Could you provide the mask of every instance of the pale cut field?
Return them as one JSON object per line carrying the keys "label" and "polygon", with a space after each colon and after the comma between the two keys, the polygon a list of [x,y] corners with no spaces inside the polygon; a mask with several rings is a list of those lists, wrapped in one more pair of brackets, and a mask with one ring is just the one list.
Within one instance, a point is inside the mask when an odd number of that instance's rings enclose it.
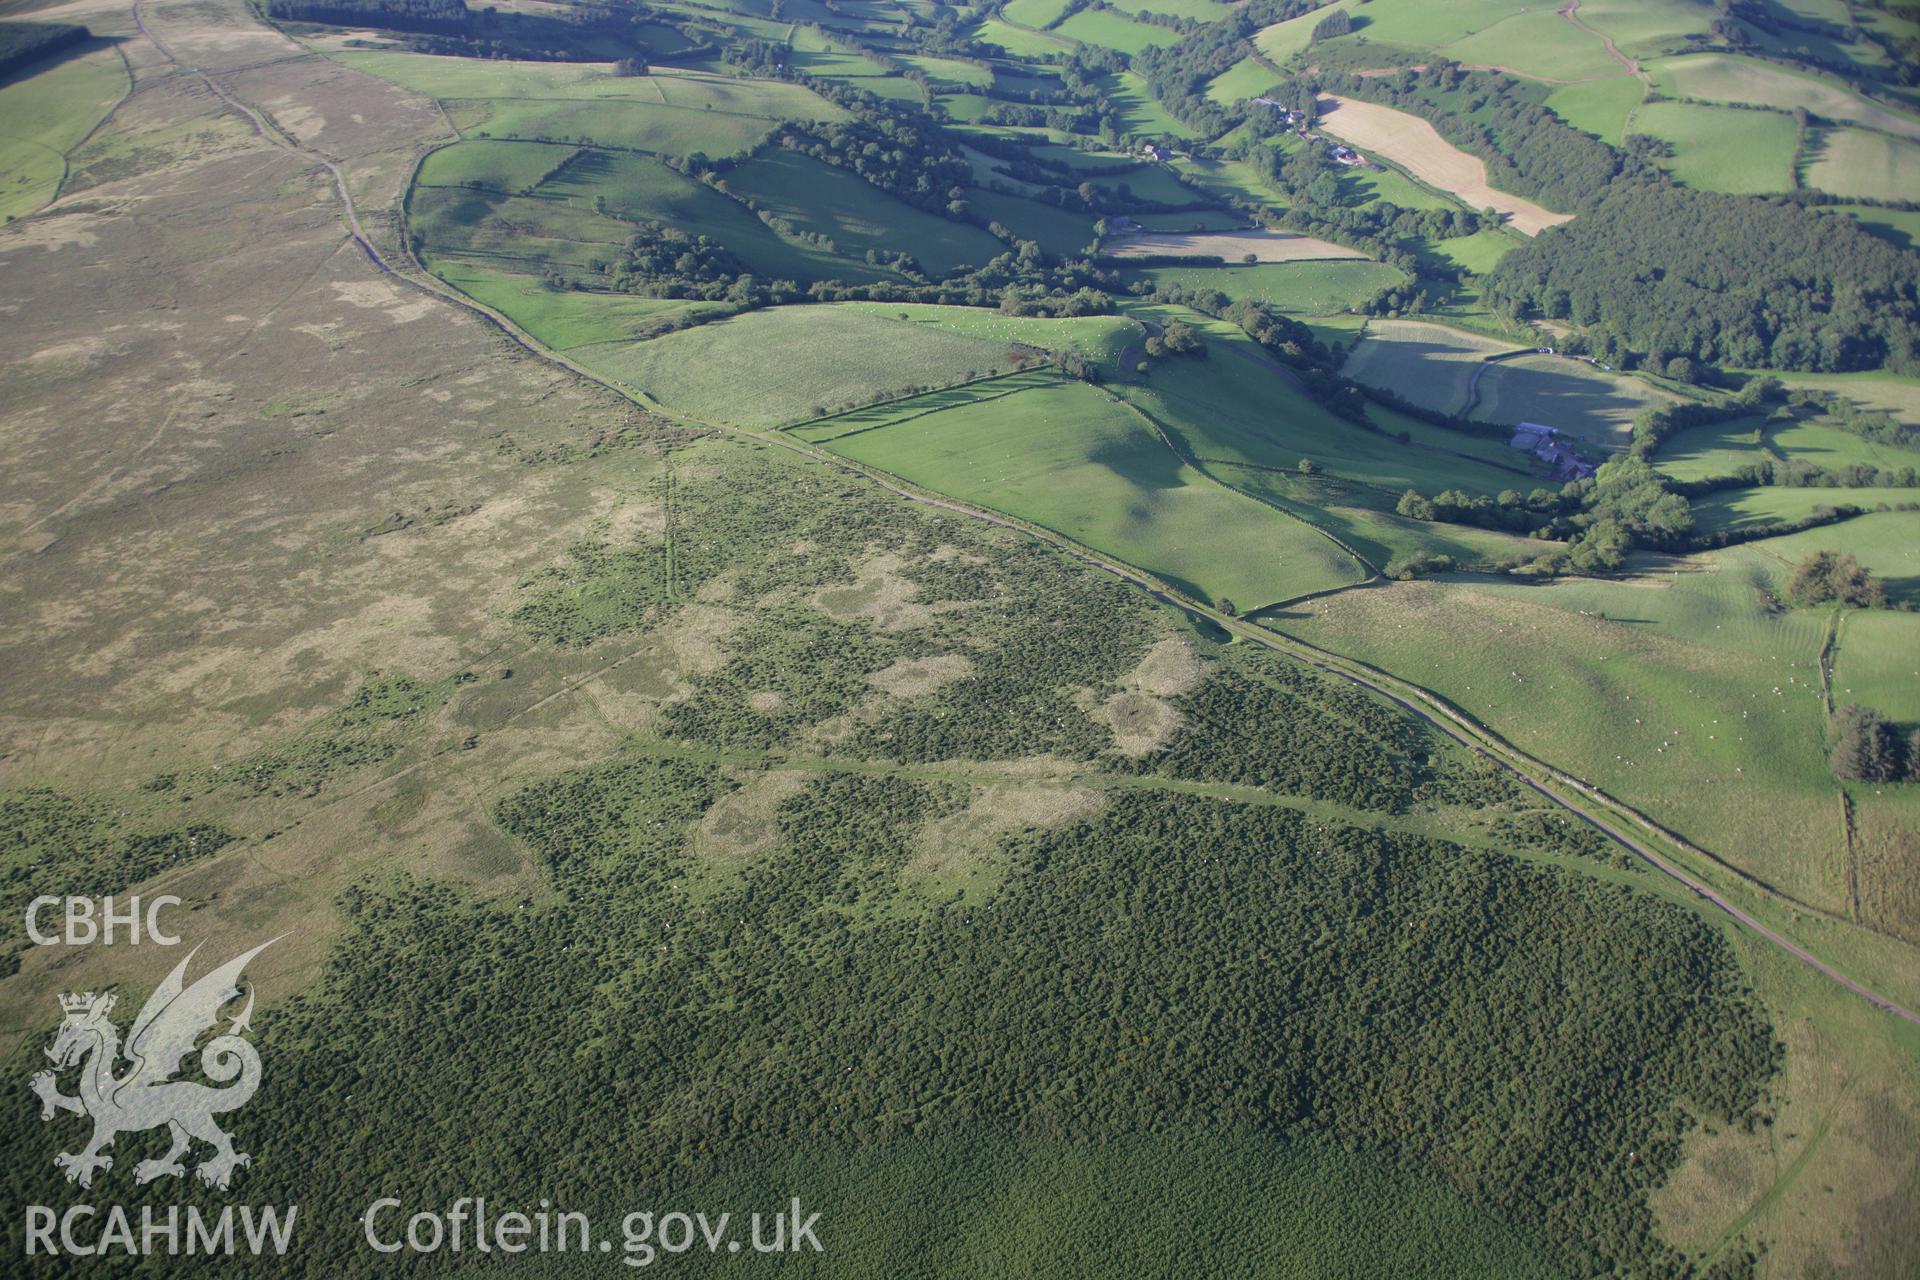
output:
{"label": "pale cut field", "polygon": [[1464,411],[1476,372],[1497,367],[1484,364],[1490,356],[1506,354],[1517,349],[1514,344],[1443,325],[1417,321],[1370,319],[1362,339],[1353,346],[1342,370],[1343,376],[1364,384],[1389,390],[1410,402],[1432,411],[1452,414]]}
{"label": "pale cut field", "polygon": [[1841,196],[1894,201],[1920,199],[1920,143],[1859,128],[1849,127],[1823,131],[1812,152],[1814,159],[1805,172],[1807,186]]}
{"label": "pale cut field", "polygon": [[1849,90],[1820,79],[1754,59],[1707,52],[1666,60],[1651,69],[1657,86],[1672,96],[1715,102],[1741,102],[1787,110],[1798,106],[1829,120],[1849,122],[1888,133],[1920,140],[1920,119],[1888,109]]}
{"label": "pale cut field", "polygon": [[1331,96],[1320,99],[1321,127],[1365,152],[1373,152],[1401,166],[1418,179],[1456,196],[1473,209],[1493,208],[1508,217],[1508,224],[1530,237],[1549,227],[1569,221],[1573,215],[1553,212],[1533,202],[1489,186],[1484,162],[1447,142],[1428,121],[1412,114],[1362,101]]}
{"label": "pale cut field", "polygon": [[1291,232],[1271,230],[1248,230],[1228,232],[1159,233],[1135,235],[1109,241],[1103,250],[1103,256],[1114,258],[1135,258],[1167,255],[1178,256],[1218,256],[1230,262],[1242,262],[1250,252],[1260,262],[1360,259],[1367,256],[1346,246]]}

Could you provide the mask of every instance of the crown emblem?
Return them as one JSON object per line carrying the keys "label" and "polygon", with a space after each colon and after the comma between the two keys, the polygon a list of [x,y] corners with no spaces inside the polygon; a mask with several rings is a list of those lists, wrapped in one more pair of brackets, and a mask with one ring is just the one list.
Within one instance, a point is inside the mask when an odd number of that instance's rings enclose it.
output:
{"label": "crown emblem", "polygon": [[113,995],[89,992],[62,994],[58,998],[62,1010],[68,1014],[90,1013],[96,1009],[103,1013],[111,1009],[114,999]]}

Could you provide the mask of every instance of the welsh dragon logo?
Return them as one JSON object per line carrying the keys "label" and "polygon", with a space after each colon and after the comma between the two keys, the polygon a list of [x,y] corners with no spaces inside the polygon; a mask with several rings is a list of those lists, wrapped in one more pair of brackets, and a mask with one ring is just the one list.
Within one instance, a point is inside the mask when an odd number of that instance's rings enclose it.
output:
{"label": "welsh dragon logo", "polygon": [[[173,1078],[204,1032],[215,1027],[222,1009],[240,993],[237,982],[246,964],[277,938],[237,957],[186,986],[184,978],[196,946],[149,997],[131,1026],[123,1049],[117,1026],[109,1019],[116,997],[92,992],[59,996],[65,1018],[46,1053],[57,1070],[37,1072],[29,1083],[42,1102],[41,1120],[51,1121],[61,1110],[89,1116],[95,1124],[92,1138],[79,1153],[59,1153],[53,1161],[73,1183],[89,1188],[96,1171],[111,1168],[113,1160],[102,1152],[120,1134],[167,1126],[172,1145],[161,1159],[140,1161],[133,1171],[137,1184],[186,1173],[181,1159],[196,1139],[214,1149],[213,1156],[196,1165],[195,1172],[204,1183],[226,1190],[235,1168],[250,1164],[250,1156],[235,1151],[231,1136],[214,1123],[214,1116],[237,1110],[253,1098],[262,1077],[257,1050],[244,1038],[253,1006],[253,992],[226,1032],[208,1041],[200,1051],[199,1066],[207,1078],[225,1085],[220,1088]],[[55,1074],[82,1063],[77,1097],[61,1094]]]}

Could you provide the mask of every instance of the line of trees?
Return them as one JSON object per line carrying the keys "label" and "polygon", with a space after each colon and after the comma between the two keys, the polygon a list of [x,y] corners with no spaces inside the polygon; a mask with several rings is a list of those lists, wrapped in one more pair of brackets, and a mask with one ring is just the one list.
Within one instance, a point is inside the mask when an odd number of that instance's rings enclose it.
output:
{"label": "line of trees", "polygon": [[460,36],[469,35],[473,29],[473,15],[463,0],[267,0],[268,16],[284,20],[348,27],[357,26],[388,30]]}

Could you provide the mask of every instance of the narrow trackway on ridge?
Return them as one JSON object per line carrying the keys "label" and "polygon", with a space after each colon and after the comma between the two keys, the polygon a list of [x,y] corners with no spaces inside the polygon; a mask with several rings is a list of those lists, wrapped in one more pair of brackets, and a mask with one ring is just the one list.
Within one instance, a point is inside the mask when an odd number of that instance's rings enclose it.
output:
{"label": "narrow trackway on ridge", "polygon": [[1920,1014],[1861,984],[1761,922],[1696,877],[1588,807],[1561,794],[1531,771],[1537,767],[1562,784],[1573,786],[1653,829],[1655,824],[1626,805],[1533,759],[1431,692],[1387,672],[1229,617],[1187,597],[1145,572],[1048,529],[938,495],[911,489],[902,479],[815,448],[779,432],[743,428],[672,413],[641,394],[548,349],[502,313],[395,267],[364,233],[342,171],[332,160],[302,147],[274,127],[260,111],[236,97],[207,73],[182,61],[147,27],[140,9],[145,0],[134,0],[131,13],[142,36],[175,67],[200,79],[222,102],[248,119],[264,141],[330,174],[348,232],[377,270],[488,321],[524,350],[595,384],[662,418],[688,421],[781,446],[847,473],[860,475],[901,498],[1036,537],[1079,560],[1121,578],[1166,603],[1234,635],[1346,679],[1387,698],[1461,744],[1508,769],[1528,788],[1573,814],[1769,943],[1880,1009],[1920,1026]]}

